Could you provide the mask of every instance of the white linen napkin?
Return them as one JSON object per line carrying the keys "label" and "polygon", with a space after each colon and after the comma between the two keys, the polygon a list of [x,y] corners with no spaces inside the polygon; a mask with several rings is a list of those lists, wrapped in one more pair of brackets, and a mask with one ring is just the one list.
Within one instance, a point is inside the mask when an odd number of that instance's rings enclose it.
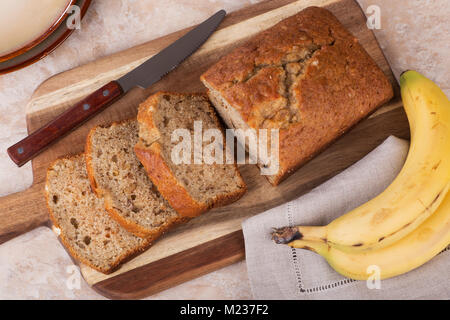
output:
{"label": "white linen napkin", "polygon": [[408,152],[408,142],[392,136],[364,158],[346,170],[302,197],[253,217],[243,222],[247,266],[254,299],[450,299],[450,252],[448,248],[424,265],[406,274],[393,278],[380,281],[380,289],[374,288],[365,281],[353,281],[342,276],[333,270],[322,257],[310,251],[291,248],[285,245],[275,244],[271,239],[271,232],[273,227],[301,225],[325,225],[337,217],[361,205],[382,192],[394,179],[402,168]]}

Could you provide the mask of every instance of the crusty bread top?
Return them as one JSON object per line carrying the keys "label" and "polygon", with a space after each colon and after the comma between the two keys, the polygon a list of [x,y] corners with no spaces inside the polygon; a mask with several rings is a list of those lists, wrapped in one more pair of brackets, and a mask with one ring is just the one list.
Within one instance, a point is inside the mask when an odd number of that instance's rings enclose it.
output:
{"label": "crusty bread top", "polygon": [[390,82],[381,70],[358,42],[327,9],[310,7],[297,14],[284,20],[254,37],[245,44],[224,57],[200,77],[210,90],[238,111],[243,120],[252,128],[280,128],[280,163],[282,171],[291,170],[378,107],[392,98],[393,92]]}
{"label": "crusty bread top", "polygon": [[[337,106],[346,105],[346,111],[357,106],[376,104],[392,96],[392,88],[384,74],[356,40],[327,9],[310,7],[261,33],[223,58],[203,75],[202,79],[219,92],[231,105],[239,110],[243,118],[252,128],[286,128],[299,122],[304,122],[304,115],[317,109],[322,110],[328,106],[336,110]],[[296,73],[297,77],[291,84],[293,97],[289,97],[290,88],[285,86],[287,73]]]}

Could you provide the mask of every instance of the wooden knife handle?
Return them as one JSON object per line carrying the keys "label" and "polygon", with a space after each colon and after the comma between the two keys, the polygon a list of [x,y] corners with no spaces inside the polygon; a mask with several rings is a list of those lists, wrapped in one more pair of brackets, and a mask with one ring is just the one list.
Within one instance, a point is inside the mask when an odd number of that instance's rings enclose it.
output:
{"label": "wooden knife handle", "polygon": [[122,88],[115,80],[107,84],[90,95],[67,110],[55,119],[43,127],[39,129],[24,139],[7,149],[8,154],[13,161],[20,167],[33,158],[47,147],[58,139],[62,137],[97,113],[103,110],[124,93]]}

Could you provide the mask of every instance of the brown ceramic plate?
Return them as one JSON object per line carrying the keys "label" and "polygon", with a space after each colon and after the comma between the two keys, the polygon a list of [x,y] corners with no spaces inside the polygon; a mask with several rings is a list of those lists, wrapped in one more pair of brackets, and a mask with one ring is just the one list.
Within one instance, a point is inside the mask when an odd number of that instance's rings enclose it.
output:
{"label": "brown ceramic plate", "polygon": [[[68,18],[68,14],[65,14],[62,19],[59,19],[54,25],[53,30],[52,28],[45,34],[37,45],[31,46],[31,49],[27,50],[20,54],[5,61],[0,62],[0,75],[18,70],[28,66],[38,61],[46,56],[58,47],[63,42],[67,39],[74,30],[67,27],[66,22]],[[73,4],[80,7],[80,14],[82,19],[91,3],[91,0],[73,0]]]}
{"label": "brown ceramic plate", "polygon": [[52,24],[45,32],[41,34],[37,37],[28,42],[24,45],[11,51],[4,55],[0,56],[0,62],[6,61],[19,55],[29,50],[37,45],[47,38],[65,19],[71,6],[75,3],[76,0],[65,0],[65,7],[59,15],[52,23]]}

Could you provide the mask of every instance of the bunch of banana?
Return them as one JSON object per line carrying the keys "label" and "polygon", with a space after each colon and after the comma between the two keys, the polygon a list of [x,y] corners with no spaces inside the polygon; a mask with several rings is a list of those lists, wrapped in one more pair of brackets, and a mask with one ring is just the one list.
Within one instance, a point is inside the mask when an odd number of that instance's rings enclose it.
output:
{"label": "bunch of banana", "polygon": [[326,226],[314,227],[299,226],[276,229],[271,237],[278,243],[287,243],[292,247],[312,250],[323,256],[336,271],[350,278],[359,280],[368,279],[367,268],[373,265],[379,267],[381,280],[405,273],[425,263],[447,247],[450,242],[450,101],[435,83],[414,71],[407,71],[400,78],[402,98],[411,128],[411,144],[407,159],[401,172],[390,186],[381,194],[372,200],[335,220]]}

